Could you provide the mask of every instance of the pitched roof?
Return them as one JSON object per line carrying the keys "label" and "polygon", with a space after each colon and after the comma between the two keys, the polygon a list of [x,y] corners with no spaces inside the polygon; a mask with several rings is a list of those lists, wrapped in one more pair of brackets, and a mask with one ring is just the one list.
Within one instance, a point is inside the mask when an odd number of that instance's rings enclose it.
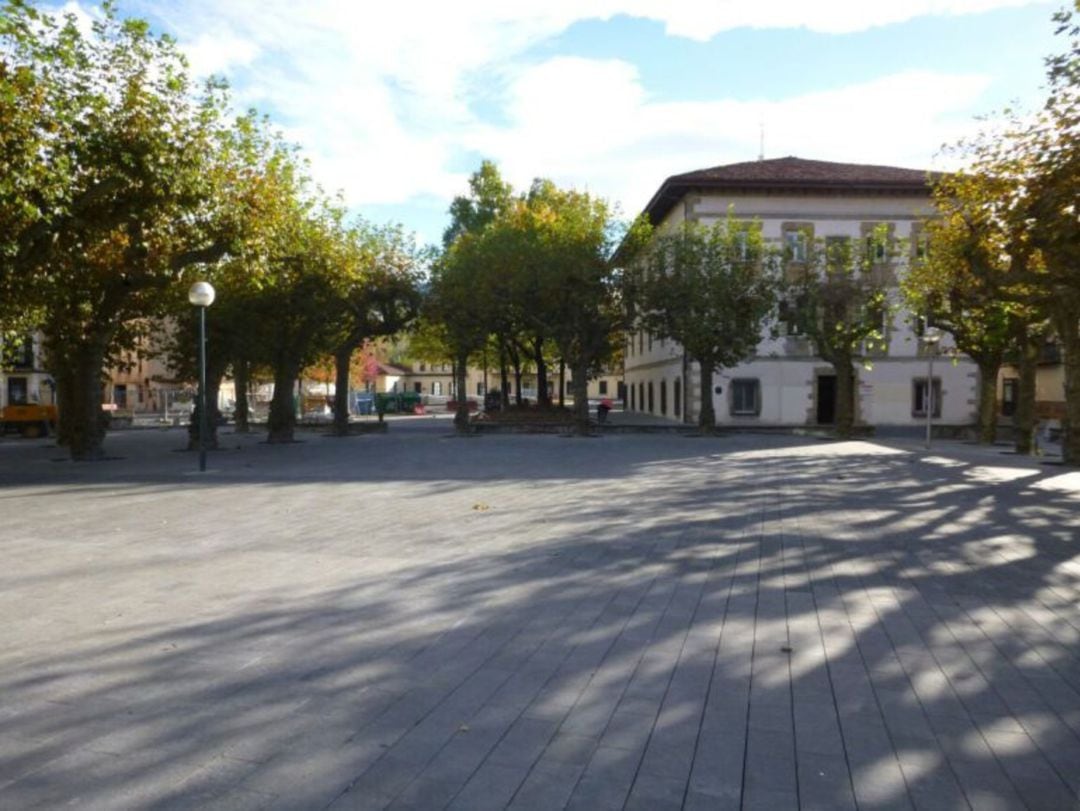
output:
{"label": "pitched roof", "polygon": [[647,205],[645,212],[655,224],[662,220],[682,197],[694,190],[839,192],[890,193],[925,195],[929,193],[931,180],[937,175],[925,170],[876,165],[853,164],[811,160],[790,156],[782,158],[738,163],[697,170],[668,177]]}

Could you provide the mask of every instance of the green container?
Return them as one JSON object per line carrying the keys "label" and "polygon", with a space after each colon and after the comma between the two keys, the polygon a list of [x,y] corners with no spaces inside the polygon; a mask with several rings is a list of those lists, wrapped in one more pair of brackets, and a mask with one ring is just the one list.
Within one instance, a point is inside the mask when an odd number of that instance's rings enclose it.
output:
{"label": "green container", "polygon": [[413,413],[416,408],[421,405],[421,394],[414,392],[406,392],[402,393],[376,393],[375,398],[375,410],[384,413]]}

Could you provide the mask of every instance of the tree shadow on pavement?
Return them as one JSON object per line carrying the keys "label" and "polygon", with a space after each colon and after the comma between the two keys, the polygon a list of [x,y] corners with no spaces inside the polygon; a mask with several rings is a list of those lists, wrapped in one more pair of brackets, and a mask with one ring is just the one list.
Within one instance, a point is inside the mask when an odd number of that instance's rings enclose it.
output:
{"label": "tree shadow on pavement", "polygon": [[[48,541],[34,559],[25,518],[4,544],[18,564],[0,579],[8,625],[0,669],[0,807],[377,808],[1070,808],[1080,792],[1080,567],[1075,544],[1080,523],[1074,495],[1039,488],[1054,475],[905,453],[869,443],[821,443],[774,437],[712,441],[662,437],[619,444],[532,437],[466,444],[454,460],[437,441],[413,442],[409,459],[391,455],[349,474],[346,461],[296,455],[298,470],[233,470],[215,489],[196,481],[175,492],[150,476],[124,488],[63,482],[50,495],[97,522],[121,509],[179,516],[180,532],[123,533],[98,525]],[[498,456],[509,448],[528,457],[532,471]],[[313,490],[323,475],[338,492]]]}

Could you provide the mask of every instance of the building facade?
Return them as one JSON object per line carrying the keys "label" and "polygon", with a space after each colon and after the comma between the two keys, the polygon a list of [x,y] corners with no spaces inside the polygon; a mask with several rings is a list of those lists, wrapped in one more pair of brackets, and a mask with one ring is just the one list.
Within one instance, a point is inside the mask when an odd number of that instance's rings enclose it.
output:
{"label": "building facade", "polygon": [[55,387],[53,379],[45,368],[42,335],[33,332],[16,343],[0,344],[0,407],[32,405],[55,405]]}
{"label": "building facade", "polygon": [[[889,257],[893,278],[899,278],[914,251],[920,250],[919,223],[932,213],[928,175],[924,171],[787,158],[729,165],[677,175],[665,180],[644,211],[661,234],[690,220],[707,225],[729,217],[759,223],[766,243],[785,248],[788,258],[800,250],[799,239],[863,239],[884,227],[900,251]],[[796,320],[779,319],[766,327],[753,357],[739,366],[714,372],[713,404],[719,425],[770,426],[828,426],[836,420],[836,377],[831,365],[816,355],[813,343],[800,333]],[[871,364],[857,370],[855,407],[856,425],[903,428],[926,424],[928,350],[918,336],[919,320],[904,309],[898,286],[892,285],[883,324],[886,346],[874,352]],[[700,414],[699,367],[679,345],[640,332],[630,336],[624,357],[627,410],[692,423]],[[936,349],[930,401],[935,424],[965,427],[975,422],[977,367],[964,357],[956,357],[946,335]]]}

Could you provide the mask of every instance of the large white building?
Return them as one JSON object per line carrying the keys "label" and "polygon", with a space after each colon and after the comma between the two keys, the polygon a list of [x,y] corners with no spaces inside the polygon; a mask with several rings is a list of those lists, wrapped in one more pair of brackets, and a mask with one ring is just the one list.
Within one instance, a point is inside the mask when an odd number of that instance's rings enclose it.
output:
{"label": "large white building", "polygon": [[[689,220],[709,224],[727,217],[759,222],[766,242],[793,245],[800,233],[816,239],[833,237],[864,238],[884,225],[905,251],[917,251],[919,222],[933,212],[926,171],[817,161],[789,157],[714,167],[667,178],[644,211],[661,233]],[[780,322],[766,329],[752,359],[735,368],[718,370],[714,377],[713,402],[719,425],[827,426],[835,421],[835,374],[830,364],[815,355],[813,345],[791,324]],[[914,332],[915,318],[904,310],[898,288],[892,290],[885,328],[887,350],[874,352],[871,368],[858,368],[855,401],[856,425],[913,429],[926,423],[927,351]],[[630,336],[624,357],[628,410],[693,423],[700,410],[698,366],[677,344],[640,333]],[[977,369],[968,359],[940,359],[933,365],[933,420],[938,425],[961,426],[975,422]],[[902,274],[909,256],[894,257],[896,274]],[[946,335],[937,351],[948,356],[951,348]]]}

